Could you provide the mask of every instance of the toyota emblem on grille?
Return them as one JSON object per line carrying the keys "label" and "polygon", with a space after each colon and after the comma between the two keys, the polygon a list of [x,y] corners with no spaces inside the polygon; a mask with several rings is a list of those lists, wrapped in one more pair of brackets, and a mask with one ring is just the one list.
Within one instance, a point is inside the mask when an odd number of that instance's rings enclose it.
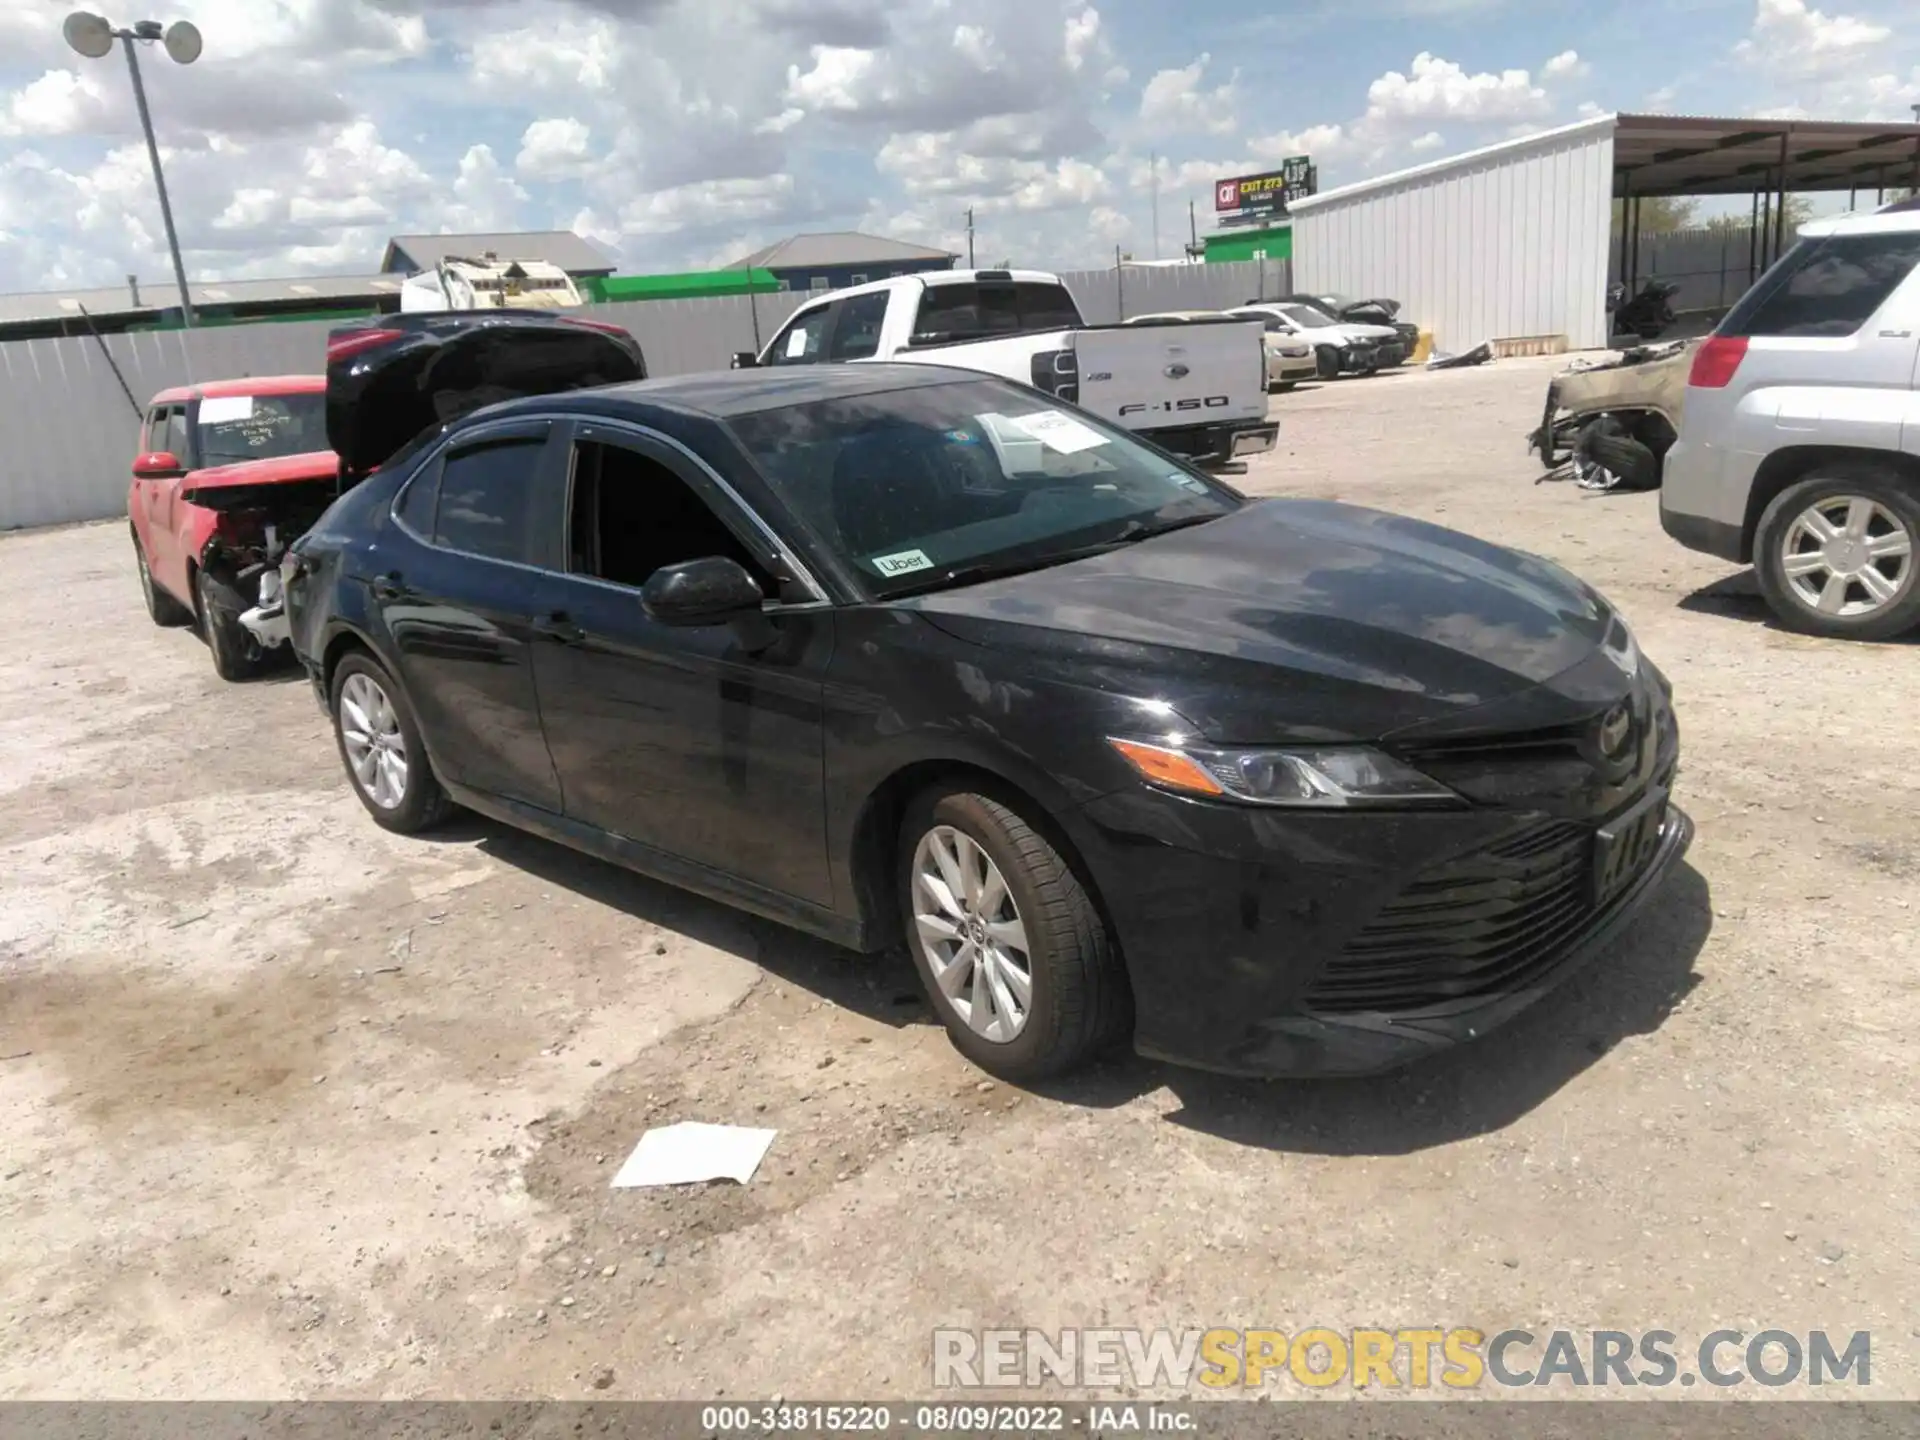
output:
{"label": "toyota emblem on grille", "polygon": [[1597,737],[1598,747],[1603,759],[1616,764],[1628,760],[1633,736],[1633,716],[1629,702],[1622,701],[1610,710],[1600,721]]}
{"label": "toyota emblem on grille", "polygon": [[1165,367],[1164,375],[1175,380],[1185,378],[1190,372],[1189,366],[1181,363],[1175,363]]}

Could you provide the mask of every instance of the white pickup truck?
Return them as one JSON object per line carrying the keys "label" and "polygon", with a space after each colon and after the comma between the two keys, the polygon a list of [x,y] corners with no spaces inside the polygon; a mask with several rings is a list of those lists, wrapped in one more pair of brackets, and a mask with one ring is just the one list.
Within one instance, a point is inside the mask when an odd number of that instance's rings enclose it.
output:
{"label": "white pickup truck", "polygon": [[1204,463],[1221,463],[1273,449],[1278,427],[1269,420],[1263,330],[1258,323],[1225,320],[1149,326],[1087,326],[1066,286],[1054,275],[1029,270],[940,271],[892,278],[824,294],[803,304],[760,354],[736,354],[734,367],[889,361],[966,368],[1027,384],[1138,434],[1171,452]]}

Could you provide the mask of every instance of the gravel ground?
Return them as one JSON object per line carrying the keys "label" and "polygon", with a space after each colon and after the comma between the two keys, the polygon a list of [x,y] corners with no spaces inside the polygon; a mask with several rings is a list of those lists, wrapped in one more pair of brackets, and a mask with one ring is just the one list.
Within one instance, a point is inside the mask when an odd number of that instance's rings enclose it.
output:
{"label": "gravel ground", "polygon": [[[1690,864],[1607,955],[1495,1040],[1387,1078],[1323,1084],[1232,1082],[1124,1058],[1041,1095],[986,1083],[929,1022],[904,961],[864,960],[481,821],[409,841],[376,830],[347,792],[323,716],[292,675],[222,685],[195,637],[146,624],[123,524],[0,537],[0,1098],[0,1397],[928,1395],[934,1326],[1663,1327],[1690,1341],[1716,1328],[1873,1331],[1873,1395],[1920,1397],[1910,1300],[1919,1291],[1908,1163],[1916,1142],[1915,789],[1916,650],[1807,640],[1770,627],[1748,577],[1665,541],[1652,496],[1590,497],[1538,478],[1523,445],[1551,365],[1516,360],[1473,371],[1343,382],[1277,398],[1283,441],[1244,478],[1253,491],[1334,497],[1423,516],[1559,559],[1612,595],[1676,685],[1686,749],[1679,794],[1700,825]],[[646,1126],[680,1118],[774,1126],[780,1133],[755,1183],[674,1194],[608,1190],[612,1171]]]}

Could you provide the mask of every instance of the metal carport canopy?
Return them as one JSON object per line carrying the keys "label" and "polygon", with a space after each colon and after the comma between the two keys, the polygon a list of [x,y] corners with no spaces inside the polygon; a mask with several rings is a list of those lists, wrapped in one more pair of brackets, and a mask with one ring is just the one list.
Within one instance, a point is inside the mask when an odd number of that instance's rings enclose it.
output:
{"label": "metal carport canopy", "polygon": [[1920,184],[1920,123],[1838,122],[1813,119],[1764,119],[1688,117],[1621,113],[1614,118],[1614,195],[1648,197],[1834,191]]}

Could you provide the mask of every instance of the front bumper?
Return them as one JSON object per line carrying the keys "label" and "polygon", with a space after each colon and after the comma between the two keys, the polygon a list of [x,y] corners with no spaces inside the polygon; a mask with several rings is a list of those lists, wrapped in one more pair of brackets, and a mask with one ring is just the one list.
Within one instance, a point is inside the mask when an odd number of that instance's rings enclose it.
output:
{"label": "front bumper", "polygon": [[[1649,819],[1627,876],[1596,901],[1586,888],[1601,824],[1489,809],[1437,812],[1283,814],[1179,800],[1141,790],[1104,797],[1082,810],[1098,832],[1094,853],[1087,856],[1129,966],[1135,997],[1137,1051],[1151,1057],[1221,1073],[1277,1077],[1355,1076],[1387,1071],[1489,1033],[1565,981],[1619,934],[1653,898],[1691,844],[1693,823],[1669,802],[1656,834]],[[1499,869],[1460,882],[1459,871],[1490,855]]]}

